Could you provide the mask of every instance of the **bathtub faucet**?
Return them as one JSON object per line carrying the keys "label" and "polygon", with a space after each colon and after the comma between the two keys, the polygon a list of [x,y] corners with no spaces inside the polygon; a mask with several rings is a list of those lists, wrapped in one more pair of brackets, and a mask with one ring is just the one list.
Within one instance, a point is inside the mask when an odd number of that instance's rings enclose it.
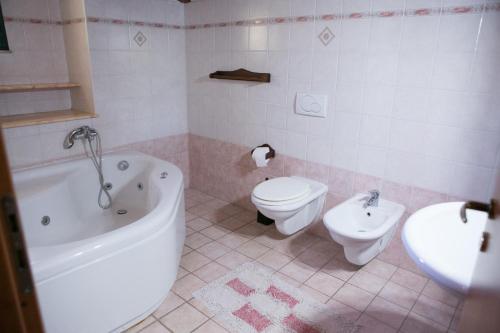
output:
{"label": "bathtub faucet", "polygon": [[98,134],[96,130],[95,129],[88,126],[83,126],[76,128],[71,131],[67,135],[63,143],[64,150],[65,149],[69,149],[73,147],[75,139],[88,139],[93,140]]}
{"label": "bathtub faucet", "polygon": [[380,191],[378,190],[372,190],[368,192],[370,194],[360,199],[360,201],[365,201],[363,205],[364,210],[365,209],[369,207],[377,207],[380,195]]}
{"label": "bathtub faucet", "polygon": [[64,149],[69,149],[73,147],[75,139],[77,140],[81,140],[84,145],[84,149],[86,154],[91,160],[98,174],[98,178],[100,186],[98,197],[98,205],[103,209],[107,209],[111,207],[112,202],[112,198],[109,192],[109,189],[104,179],[102,163],[102,148],[100,136],[96,129],[86,126],[82,126],[77,128],[76,128],[69,132],[64,140],[63,145]]}

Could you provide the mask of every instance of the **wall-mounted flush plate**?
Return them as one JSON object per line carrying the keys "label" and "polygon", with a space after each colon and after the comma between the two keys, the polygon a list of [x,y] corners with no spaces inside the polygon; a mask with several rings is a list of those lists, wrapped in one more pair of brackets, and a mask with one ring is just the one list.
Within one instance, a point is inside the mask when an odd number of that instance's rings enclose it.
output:
{"label": "wall-mounted flush plate", "polygon": [[323,95],[306,93],[297,93],[295,105],[295,112],[302,115],[326,118],[327,114],[327,95]]}

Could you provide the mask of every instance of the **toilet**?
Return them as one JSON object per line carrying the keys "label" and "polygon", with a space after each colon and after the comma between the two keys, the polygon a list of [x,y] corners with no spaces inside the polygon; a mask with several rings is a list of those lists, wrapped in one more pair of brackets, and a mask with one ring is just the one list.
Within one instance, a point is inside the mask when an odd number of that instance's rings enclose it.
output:
{"label": "toilet", "polygon": [[372,206],[364,207],[368,193],[359,193],[350,199],[336,206],[328,211],[325,215],[323,219],[324,224],[333,240],[340,244],[344,247],[344,253],[347,260],[352,263],[358,265],[365,265],[383,251],[390,241],[395,233],[398,224],[405,210],[403,205],[387,200],[379,199],[377,206]]}
{"label": "toilet", "polygon": [[251,201],[262,214],[274,220],[277,230],[284,235],[289,235],[293,234],[314,222],[318,219],[322,211],[324,205],[326,194],[328,189],[326,185],[310,179],[296,176],[290,177],[281,177],[262,182],[255,187],[251,196]]}

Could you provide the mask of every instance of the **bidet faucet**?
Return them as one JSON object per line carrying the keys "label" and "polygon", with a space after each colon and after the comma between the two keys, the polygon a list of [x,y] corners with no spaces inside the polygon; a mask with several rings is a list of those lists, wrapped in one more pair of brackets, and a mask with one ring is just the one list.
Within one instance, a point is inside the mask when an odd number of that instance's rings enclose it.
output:
{"label": "bidet faucet", "polygon": [[69,149],[73,147],[75,139],[92,139],[98,135],[97,131],[95,129],[88,126],[81,126],[70,131],[66,137],[65,138],[63,144],[63,148],[65,149]]}
{"label": "bidet faucet", "polygon": [[369,207],[377,207],[380,195],[380,191],[375,189],[376,190],[371,190],[367,193],[369,193],[369,195],[364,197],[359,200],[361,201],[365,201],[363,205],[364,210],[365,209]]}

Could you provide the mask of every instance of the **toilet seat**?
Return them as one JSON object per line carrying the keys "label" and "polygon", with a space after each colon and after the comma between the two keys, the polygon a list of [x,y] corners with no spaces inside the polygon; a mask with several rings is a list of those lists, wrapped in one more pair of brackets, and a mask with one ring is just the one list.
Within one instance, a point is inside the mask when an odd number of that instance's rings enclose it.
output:
{"label": "toilet seat", "polygon": [[309,195],[311,191],[311,186],[307,183],[295,178],[285,177],[279,177],[261,183],[257,185],[252,193],[252,196],[261,203],[267,205],[282,205],[285,203],[290,203],[298,201]]}

